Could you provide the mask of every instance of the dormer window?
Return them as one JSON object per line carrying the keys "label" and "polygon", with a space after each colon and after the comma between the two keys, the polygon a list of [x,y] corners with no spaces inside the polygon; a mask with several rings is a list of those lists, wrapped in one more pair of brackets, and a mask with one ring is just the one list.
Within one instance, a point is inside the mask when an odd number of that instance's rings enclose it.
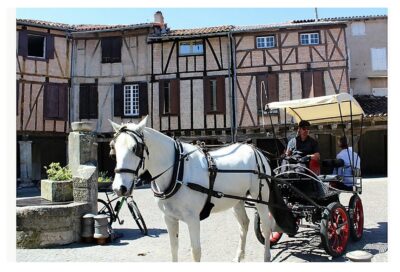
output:
{"label": "dormer window", "polygon": [[204,52],[203,46],[203,42],[200,40],[194,40],[192,41],[183,41],[179,43],[179,55],[182,56],[198,55],[202,55]]}

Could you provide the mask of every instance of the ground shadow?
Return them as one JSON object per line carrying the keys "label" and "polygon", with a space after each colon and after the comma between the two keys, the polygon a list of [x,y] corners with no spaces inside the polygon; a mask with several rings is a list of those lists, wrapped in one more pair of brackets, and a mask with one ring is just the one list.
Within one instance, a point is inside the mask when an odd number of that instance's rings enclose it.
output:
{"label": "ground shadow", "polygon": [[[321,242],[319,231],[311,230],[302,230],[297,233],[295,237],[290,238],[286,241],[280,242],[273,247],[273,261],[285,262],[289,257],[294,256],[305,261],[312,262],[343,262],[347,261],[345,256],[334,258],[327,254],[322,245]],[[387,236],[387,222],[379,222],[377,228],[365,228],[362,239],[355,242],[350,239],[348,242],[346,252],[357,250],[364,250],[374,255],[384,253],[388,251]]]}

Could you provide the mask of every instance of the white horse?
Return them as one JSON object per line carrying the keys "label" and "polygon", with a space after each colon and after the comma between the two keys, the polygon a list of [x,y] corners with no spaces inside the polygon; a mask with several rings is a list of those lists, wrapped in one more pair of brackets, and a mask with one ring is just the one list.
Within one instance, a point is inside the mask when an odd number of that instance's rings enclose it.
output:
{"label": "white horse", "polygon": [[[131,123],[119,125],[110,121],[116,133],[112,144],[116,154],[116,172],[113,184],[113,190],[119,195],[128,195],[136,177],[147,170],[154,177],[161,174],[153,183],[153,191],[163,192],[169,188],[173,174],[173,166],[175,162],[175,140],[153,129],[146,127],[147,116],[138,124]],[[183,221],[187,224],[190,236],[191,251],[194,261],[200,261],[201,257],[200,232],[200,220],[199,215],[202,210],[207,198],[207,194],[196,191],[186,186],[189,182],[198,184],[209,189],[209,174],[207,160],[203,152],[198,146],[182,143],[183,151],[187,156],[182,161],[184,165],[184,173],[181,187],[174,195],[166,199],[156,198],[156,202],[163,213],[169,236],[172,257],[172,261],[178,261],[178,220]],[[226,194],[245,197],[248,192],[256,200],[260,192],[263,201],[269,201],[269,187],[265,180],[260,181],[257,175],[253,173],[218,173],[215,180],[214,190]],[[251,145],[237,143],[214,151],[209,152],[214,159],[218,169],[257,170],[257,161],[254,149]],[[234,261],[241,261],[245,255],[245,246],[249,223],[249,219],[245,210],[244,201],[224,197],[220,198],[212,197],[211,202],[215,205],[211,212],[219,212],[232,208],[240,228],[240,237],[239,244]],[[262,231],[265,237],[269,237],[274,220],[269,216],[269,210],[267,205],[257,203],[256,207],[260,216]],[[264,253],[264,261],[270,261],[270,240],[265,238]],[[260,156],[265,166],[265,174],[270,175],[271,171],[267,160],[264,156]],[[138,152],[138,149],[146,151]]]}

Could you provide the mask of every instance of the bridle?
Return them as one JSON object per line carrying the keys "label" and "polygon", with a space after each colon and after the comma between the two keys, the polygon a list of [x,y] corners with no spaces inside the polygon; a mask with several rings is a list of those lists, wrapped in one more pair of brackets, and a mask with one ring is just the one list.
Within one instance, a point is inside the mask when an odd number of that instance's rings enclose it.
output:
{"label": "bridle", "polygon": [[129,135],[135,140],[136,144],[135,148],[132,151],[140,160],[136,169],[137,170],[133,170],[128,168],[115,168],[114,172],[117,173],[129,173],[135,175],[133,176],[138,176],[138,172],[142,166],[144,170],[145,164],[145,158],[144,153],[146,152],[148,158],[149,154],[148,149],[145,143],[143,134],[137,132],[133,130],[128,129],[126,126],[124,126],[120,128],[120,129],[114,136],[111,142],[110,143],[110,156],[116,155],[115,154],[115,150],[113,145],[115,141],[120,134],[125,133]]}

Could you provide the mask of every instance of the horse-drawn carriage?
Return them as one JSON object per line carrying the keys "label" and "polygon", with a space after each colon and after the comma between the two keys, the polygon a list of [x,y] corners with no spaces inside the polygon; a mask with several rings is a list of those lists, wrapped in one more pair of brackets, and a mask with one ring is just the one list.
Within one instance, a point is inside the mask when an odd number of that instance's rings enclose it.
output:
{"label": "horse-drawn carriage", "polygon": [[[362,180],[357,163],[358,158],[351,157],[355,154],[347,148],[350,165],[344,165],[344,160],[332,159],[323,160],[322,165],[328,169],[340,169],[344,174],[336,171],[336,175],[319,175],[319,163],[310,164],[309,168],[305,167],[301,155],[295,154],[289,157],[283,157],[279,166],[272,171],[277,182],[280,193],[295,219],[297,227],[310,228],[319,230],[322,244],[327,253],[334,257],[342,255],[345,251],[350,236],[353,241],[359,241],[363,234],[364,215],[362,202],[359,196],[362,192]],[[342,128],[344,135],[346,126],[350,132],[351,143],[354,144],[355,123],[359,129],[360,137],[362,132],[363,111],[351,95],[343,93],[338,95],[271,103],[267,105],[267,111],[274,109],[282,109],[294,117],[296,121],[307,120],[313,125],[318,126],[338,124],[339,129]],[[255,216],[255,232],[258,240],[264,244],[264,237],[261,230],[259,216],[256,211]],[[345,206],[340,203],[339,196],[342,192],[352,194],[349,203]],[[283,232],[271,232],[270,239],[271,246],[279,242]],[[344,178],[352,179],[352,188],[337,189],[337,184],[342,183]],[[344,171],[348,168],[352,171]]]}
{"label": "horse-drawn carriage", "polygon": [[[304,221],[320,230],[323,245],[329,255],[336,256],[343,254],[350,236],[355,240],[361,239],[363,232],[363,211],[361,199],[358,195],[362,190],[362,180],[354,166],[341,165],[339,161],[334,160],[326,161],[327,166],[351,168],[353,185],[349,192],[330,187],[331,182],[340,182],[340,176],[321,176],[314,171],[299,164],[295,157],[287,158],[288,163],[272,170],[269,161],[261,150],[247,143],[235,143],[216,150],[208,150],[202,146],[183,143],[146,126],[147,117],[138,124],[131,123],[119,125],[111,122],[116,133],[111,143],[111,149],[117,160],[113,189],[119,195],[130,195],[138,178],[151,183],[151,188],[164,217],[170,240],[172,260],[177,262],[179,221],[185,222],[188,226],[191,243],[193,260],[199,261],[201,257],[200,234],[200,221],[208,217],[210,213],[223,211],[232,208],[239,223],[240,233],[239,245],[234,260],[239,261],[244,258],[246,238],[249,222],[245,208],[245,202],[252,202],[257,210],[256,221],[256,235],[264,245],[264,261],[271,261],[270,245],[276,243],[281,236],[280,232],[272,232],[276,226],[288,234],[295,235],[299,226],[303,226]],[[360,125],[362,129],[363,110],[350,94],[341,93],[337,95],[267,104],[267,109],[283,109],[288,113],[298,121],[307,119],[312,125],[339,124],[344,131],[350,123],[351,143],[354,146],[353,127],[357,117],[361,119]],[[348,207],[344,207],[338,199],[341,192],[353,193]]]}

